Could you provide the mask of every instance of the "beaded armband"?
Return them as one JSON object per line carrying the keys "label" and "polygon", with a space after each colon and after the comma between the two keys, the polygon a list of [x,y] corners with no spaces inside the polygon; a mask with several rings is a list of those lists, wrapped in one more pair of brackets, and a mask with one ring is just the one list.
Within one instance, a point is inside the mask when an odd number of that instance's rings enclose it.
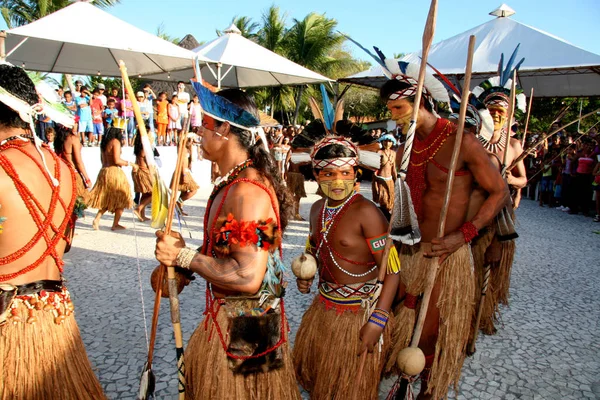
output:
{"label": "beaded armband", "polygon": [[474,224],[470,222],[465,222],[459,229],[459,230],[463,235],[465,240],[465,244],[471,242],[474,238],[478,236],[478,231]]}
{"label": "beaded armband", "polygon": [[229,255],[231,245],[238,245],[242,247],[255,245],[259,250],[272,251],[278,248],[281,241],[281,233],[275,221],[271,218],[264,220],[254,221],[236,220],[230,212],[226,218],[220,218],[217,222],[217,226],[222,226],[214,231],[214,249],[221,255]]}
{"label": "beaded armband", "polygon": [[368,322],[374,324],[379,327],[384,328],[389,318],[390,314],[389,312],[378,308],[376,308],[372,313],[370,317],[369,318]]}
{"label": "beaded armband", "polygon": [[197,252],[197,250],[189,247],[185,247],[181,249],[180,250],[176,258],[177,265],[185,269],[189,269],[192,261],[195,256],[196,256]]}

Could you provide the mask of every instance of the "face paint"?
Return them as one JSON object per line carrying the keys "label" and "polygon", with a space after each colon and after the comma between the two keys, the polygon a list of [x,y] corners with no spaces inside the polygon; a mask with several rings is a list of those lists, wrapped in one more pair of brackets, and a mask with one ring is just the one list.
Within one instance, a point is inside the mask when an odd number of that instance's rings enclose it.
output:
{"label": "face paint", "polygon": [[354,189],[355,181],[354,179],[337,179],[333,180],[320,180],[319,185],[325,196],[333,200],[338,201],[342,200],[346,198],[351,195]]}
{"label": "face paint", "polygon": [[490,114],[491,115],[494,122],[494,131],[497,132],[502,129],[505,125],[507,120],[507,114],[506,116],[507,111],[505,108],[501,107],[488,107]]}
{"label": "face paint", "polygon": [[413,110],[411,106],[409,111],[406,113],[402,115],[395,118],[395,119],[397,125],[402,127],[402,134],[405,135],[408,133],[409,128]]}

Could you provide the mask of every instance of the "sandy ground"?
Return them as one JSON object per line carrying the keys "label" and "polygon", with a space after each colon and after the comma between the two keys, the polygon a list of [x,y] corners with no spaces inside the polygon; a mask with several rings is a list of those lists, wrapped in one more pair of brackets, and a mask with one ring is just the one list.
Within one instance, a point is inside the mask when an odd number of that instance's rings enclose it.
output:
{"label": "sandy ground", "polygon": [[[451,398],[468,399],[565,399],[600,398],[600,360],[600,317],[599,236],[600,225],[583,216],[573,216],[546,208],[540,208],[533,202],[525,200],[518,212],[520,240],[513,275],[511,306],[505,309],[497,336],[480,336],[477,353],[465,363],[458,396],[451,394]],[[93,211],[87,210],[87,217],[79,222],[73,248],[66,256],[66,277],[76,305],[77,318],[90,359],[108,397],[112,399],[134,399],[138,390],[140,373],[146,357],[146,328],[149,329],[154,296],[149,284],[150,273],[158,265],[154,257],[154,230],[146,223],[136,222],[130,210],[125,212],[122,222],[128,229],[120,232],[110,232],[111,215],[104,215],[99,232],[91,229]],[[157,381],[157,399],[174,399],[177,392],[174,345],[167,301],[162,301],[154,365]],[[208,163],[195,163],[194,175],[202,187],[198,194],[185,205],[189,215],[185,221],[176,221],[174,225],[192,246],[202,243],[202,218],[210,189],[207,179]],[[205,281],[197,279],[180,294],[183,335],[186,342],[202,317],[204,307]],[[293,221],[284,236],[284,252],[286,266],[302,251],[308,231],[308,222]],[[303,313],[312,299],[312,295],[300,295],[292,281],[286,299],[293,340]],[[85,148],[84,157],[91,177],[96,175],[98,168],[98,148]],[[168,182],[173,166],[174,148],[159,149],[163,155],[163,175]],[[301,214],[306,218],[316,195],[312,194],[301,203]],[[384,398],[393,381],[382,382],[380,398]],[[363,182],[361,191],[370,199],[370,182]],[[306,193],[316,193],[316,184],[309,181]],[[130,149],[124,148],[124,158],[132,160]]]}

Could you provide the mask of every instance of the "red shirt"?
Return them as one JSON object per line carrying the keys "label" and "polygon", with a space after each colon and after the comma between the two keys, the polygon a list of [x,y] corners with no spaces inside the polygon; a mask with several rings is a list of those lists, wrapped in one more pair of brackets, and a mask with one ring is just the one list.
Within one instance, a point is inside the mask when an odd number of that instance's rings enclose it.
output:
{"label": "red shirt", "polygon": [[102,101],[100,98],[95,98],[91,99],[90,107],[91,107],[93,123],[103,123],[102,114],[104,107]]}

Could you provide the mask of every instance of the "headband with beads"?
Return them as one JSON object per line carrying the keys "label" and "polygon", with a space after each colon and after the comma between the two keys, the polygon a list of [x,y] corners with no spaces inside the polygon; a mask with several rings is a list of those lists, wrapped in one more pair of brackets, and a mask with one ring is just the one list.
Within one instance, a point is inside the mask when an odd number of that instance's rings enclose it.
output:
{"label": "headband with beads", "polygon": [[[342,137],[334,137],[330,136],[323,139],[314,146],[310,156],[313,168],[318,169],[322,169],[330,167],[340,168],[346,166],[354,166],[358,165],[359,159],[359,151],[356,145],[349,140]],[[337,144],[350,149],[357,156],[353,157],[340,157],[331,159],[317,160],[314,158],[318,151],[327,146]]]}

